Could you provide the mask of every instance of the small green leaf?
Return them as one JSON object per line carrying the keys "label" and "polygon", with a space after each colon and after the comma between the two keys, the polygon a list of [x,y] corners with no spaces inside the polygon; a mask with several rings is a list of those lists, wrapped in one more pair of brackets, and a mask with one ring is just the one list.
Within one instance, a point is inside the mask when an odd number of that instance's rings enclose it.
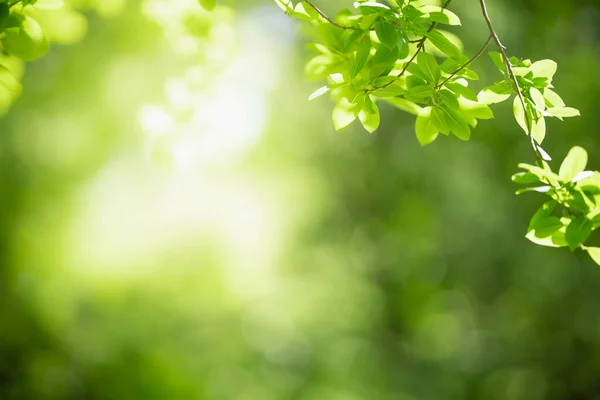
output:
{"label": "small green leaf", "polygon": [[358,115],[354,108],[354,105],[347,100],[346,98],[342,98],[338,104],[333,108],[332,118],[335,130],[339,131],[345,128],[351,124],[355,120]]}
{"label": "small green leaf", "polygon": [[578,146],[574,146],[576,147],[571,148],[567,155],[563,161],[560,167],[559,174],[560,179],[567,182],[572,180],[578,173],[584,171],[587,163],[588,157],[586,150]]}
{"label": "small green leaf", "polygon": [[543,116],[532,122],[532,125],[531,134],[537,143],[540,144],[542,143],[545,137],[546,131],[546,126],[545,119]]}
{"label": "small green leaf", "polygon": [[500,72],[504,73],[506,72],[506,68],[501,54],[498,52],[492,51],[494,52],[489,52],[488,54],[495,65],[499,70]]}
{"label": "small green leaf", "polygon": [[537,88],[533,87],[529,91],[531,98],[539,111],[544,111],[546,108],[545,103],[545,99],[543,95]]}
{"label": "small green leaf", "polygon": [[397,48],[399,38],[398,34],[398,30],[390,23],[382,21],[375,24],[375,31],[380,42],[384,45],[388,47],[393,48],[391,47]]}
{"label": "small green leaf", "polygon": [[524,171],[526,172],[520,172],[513,175],[512,174],[511,180],[516,183],[525,184],[539,183],[539,177],[532,173],[528,171]]}
{"label": "small green leaf", "polygon": [[440,68],[436,60],[433,56],[429,54],[424,52],[420,52],[417,57],[417,62],[420,69],[423,73],[427,79],[427,81],[435,85],[436,85],[439,80],[441,76]]}
{"label": "small green leaf", "polygon": [[444,108],[444,118],[451,132],[457,137],[462,140],[466,141],[470,139],[470,127],[461,115],[457,111],[450,109]]}
{"label": "small green leaf", "polygon": [[549,108],[545,111],[549,114],[553,116],[561,118],[568,117],[572,117],[579,116],[580,114],[578,110],[574,108],[568,107],[553,108],[555,107]]}
{"label": "small green leaf", "polygon": [[502,102],[509,98],[512,94],[512,90],[510,86],[507,81],[503,81],[494,84],[494,85],[484,88],[478,95],[478,102],[485,104],[493,104]]}
{"label": "small green leaf", "polygon": [[445,114],[444,110],[440,107],[434,107],[431,113],[431,117],[435,125],[441,133],[447,135],[450,133],[450,129],[447,123],[446,122],[444,115]]}
{"label": "small green leaf", "polygon": [[437,138],[439,131],[437,127],[433,121],[431,117],[432,107],[424,107],[419,113],[416,120],[416,135],[421,145],[423,146],[432,142]]}
{"label": "small green leaf", "polygon": [[380,116],[379,109],[375,103],[369,96],[365,97],[364,107],[360,111],[358,115],[359,119],[364,127],[369,133],[373,133],[380,125]]}
{"label": "small green leaf", "polygon": [[565,106],[564,102],[557,93],[548,88],[545,88],[543,94],[545,99],[549,106],[549,108],[561,108]]}
{"label": "small green leaf", "polygon": [[426,36],[436,48],[446,55],[452,58],[460,58],[461,53],[458,47],[454,44],[445,36],[437,30],[432,31],[427,33]]}
{"label": "small green leaf", "polygon": [[356,54],[351,63],[349,71],[350,71],[350,77],[353,79],[361,72],[368,60],[370,52],[371,46],[369,42],[364,42],[359,48]]}
{"label": "small green leaf", "polygon": [[552,60],[541,60],[534,63],[529,67],[529,69],[535,77],[544,77],[551,81],[557,69],[557,63]]}
{"label": "small green leaf", "polygon": [[415,103],[405,99],[397,97],[392,98],[385,98],[384,100],[389,103],[402,110],[414,115],[418,115],[421,109],[419,105]]}
{"label": "small green leaf", "polygon": [[593,229],[593,222],[584,216],[578,216],[572,220],[566,229],[565,236],[570,249],[573,250],[578,247],[585,242],[590,235]]}
{"label": "small green leaf", "polygon": [[454,82],[449,82],[444,85],[453,92],[464,97],[465,98],[474,102],[478,102],[478,98],[476,94],[469,88],[458,83]]}
{"label": "small green leaf", "polygon": [[441,102],[449,108],[456,110],[460,109],[459,108],[459,103],[457,98],[453,93],[446,89],[443,89],[439,91],[439,95]]}

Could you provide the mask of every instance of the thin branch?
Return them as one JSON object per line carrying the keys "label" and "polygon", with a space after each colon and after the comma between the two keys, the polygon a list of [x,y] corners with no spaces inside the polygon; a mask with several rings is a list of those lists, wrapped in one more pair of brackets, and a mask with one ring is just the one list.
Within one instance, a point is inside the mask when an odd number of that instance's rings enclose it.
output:
{"label": "thin branch", "polygon": [[357,30],[354,27],[341,25],[336,22],[330,18],[315,5],[310,1],[308,0],[304,0],[304,2],[308,4],[311,7],[324,19],[332,25],[338,28],[345,30]]}
{"label": "thin branch", "polygon": [[493,38],[494,37],[490,34],[489,38],[488,39],[484,45],[475,56],[474,56],[459,68],[452,73],[442,82],[438,85],[437,84],[436,89],[440,89],[442,87],[449,81],[454,77],[461,71],[468,66],[474,61],[481,56],[486,49],[489,45]]}
{"label": "thin branch", "polygon": [[481,9],[485,20],[488,26],[490,33],[496,44],[502,57],[505,68],[510,82],[511,79],[515,87],[514,88],[522,106],[526,124],[526,132],[530,139],[530,143],[537,160],[538,166],[543,166],[543,161],[544,159],[538,148],[538,146],[534,138],[531,133],[532,126],[531,121],[527,113],[525,100],[519,85],[511,63],[505,51],[505,46],[503,46],[497,34],[494,29],[486,7],[485,0],[480,0]]}

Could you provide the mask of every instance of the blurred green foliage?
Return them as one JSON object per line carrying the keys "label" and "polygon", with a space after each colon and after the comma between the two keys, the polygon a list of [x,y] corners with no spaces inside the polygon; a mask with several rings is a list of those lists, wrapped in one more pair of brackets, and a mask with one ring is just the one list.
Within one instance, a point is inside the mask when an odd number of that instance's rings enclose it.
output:
{"label": "blurred green foliage", "polygon": [[[218,18],[202,12],[195,1],[150,0],[143,2],[69,2],[85,18],[86,34],[78,43],[53,47],[47,56],[26,66],[22,93],[0,124],[0,398],[12,399],[486,399],[600,399],[600,272],[587,255],[533,246],[522,237],[541,198],[514,196],[513,167],[531,153],[509,105],[499,105],[494,121],[482,121],[468,143],[443,139],[422,149],[414,137],[414,119],[391,106],[381,106],[382,124],[371,136],[355,126],[340,134],[331,128],[330,107],[305,101],[316,85],[304,83],[304,65],[310,56],[302,30],[269,1],[237,1],[235,19],[229,7],[217,7]],[[552,57],[562,66],[554,81],[565,101],[581,110],[582,117],[564,124],[550,122],[544,149],[562,159],[575,142],[588,149],[590,167],[599,169],[600,147],[592,131],[597,122],[600,5],[580,0],[568,2],[523,1],[489,2],[498,30],[512,54],[537,59]],[[458,1],[455,9],[471,32],[462,36],[465,49],[478,49],[487,30],[474,4]],[[491,63],[479,61],[483,82],[496,73]],[[344,2],[330,1],[323,8],[335,10]]]}

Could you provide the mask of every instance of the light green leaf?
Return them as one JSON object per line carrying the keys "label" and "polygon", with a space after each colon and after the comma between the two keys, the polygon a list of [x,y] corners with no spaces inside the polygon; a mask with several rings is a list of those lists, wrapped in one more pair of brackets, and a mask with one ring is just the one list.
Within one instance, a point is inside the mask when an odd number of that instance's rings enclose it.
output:
{"label": "light green leaf", "polygon": [[450,129],[447,124],[445,118],[444,114],[445,114],[444,110],[440,107],[434,107],[431,113],[431,117],[435,125],[441,133],[447,135],[450,133]]}
{"label": "light green leaf", "polygon": [[452,58],[460,58],[461,52],[457,46],[453,43],[445,36],[440,32],[436,30],[427,33],[426,36],[437,49],[446,55]]}
{"label": "light green leaf", "polygon": [[354,105],[344,98],[342,98],[338,104],[334,107],[332,115],[333,124],[336,131],[340,131],[350,125],[356,118],[358,114],[354,108]]}
{"label": "light green leaf", "polygon": [[359,119],[364,127],[369,133],[373,133],[380,125],[380,116],[379,109],[375,103],[375,102],[371,100],[370,96],[365,96],[365,105],[360,111],[358,115]]}
{"label": "light green leaf", "polygon": [[539,111],[543,112],[546,108],[545,103],[545,99],[543,95],[537,88],[533,87],[531,87],[529,92],[532,99]]}
{"label": "light green leaf", "polygon": [[428,82],[435,84],[440,80],[441,74],[440,68],[436,60],[433,56],[429,54],[424,52],[420,52],[417,57],[417,62],[420,69],[426,77]]}
{"label": "light green leaf", "polygon": [[369,42],[364,42],[359,48],[357,52],[350,65],[349,72],[350,70],[350,77],[353,79],[360,73],[364,67],[369,57],[371,46]]}
{"label": "light green leaf", "polygon": [[470,139],[470,127],[461,115],[457,111],[450,109],[444,108],[444,118],[451,132],[457,137],[462,140],[466,141]]}
{"label": "light green leaf", "polygon": [[545,111],[549,114],[555,117],[563,118],[566,117],[572,117],[579,116],[580,114],[578,110],[574,108],[569,107],[565,107],[555,108],[553,106],[553,108],[549,108]]}
{"label": "light green leaf", "polygon": [[527,121],[525,116],[525,112],[519,96],[515,96],[514,100],[513,101],[513,110],[514,116],[519,125],[525,132],[525,133],[529,134],[529,130],[527,126]]}
{"label": "light green leaf", "polygon": [[470,116],[474,118],[481,119],[492,119],[494,116],[492,111],[489,106],[462,97],[458,99],[459,104],[459,108],[461,112]]}
{"label": "light green leaf", "polygon": [[415,103],[405,99],[397,97],[392,98],[385,98],[384,100],[389,103],[402,110],[414,115],[418,115],[421,109],[419,105]]}
{"label": "light green leaf", "polygon": [[572,180],[578,173],[584,171],[587,163],[588,157],[586,150],[578,146],[574,146],[570,150],[560,166],[559,175],[560,179],[567,182]]}
{"label": "light green leaf", "polygon": [[533,63],[529,68],[535,77],[544,77],[551,81],[557,69],[557,63],[552,60],[547,59],[545,60],[541,60]]}
{"label": "light green leaf", "polygon": [[549,108],[561,108],[565,106],[564,102],[557,93],[548,88],[545,88],[543,94],[545,99],[549,104]]}
{"label": "light green leaf", "polygon": [[545,119],[543,116],[538,119],[532,122],[532,125],[531,134],[537,143],[540,144],[542,143],[545,137],[546,131],[546,126]]}
{"label": "light green leaf", "polygon": [[422,108],[417,117],[416,122],[416,135],[421,145],[423,146],[432,142],[437,138],[439,131],[437,127],[433,121],[431,117],[432,107],[426,107]]}

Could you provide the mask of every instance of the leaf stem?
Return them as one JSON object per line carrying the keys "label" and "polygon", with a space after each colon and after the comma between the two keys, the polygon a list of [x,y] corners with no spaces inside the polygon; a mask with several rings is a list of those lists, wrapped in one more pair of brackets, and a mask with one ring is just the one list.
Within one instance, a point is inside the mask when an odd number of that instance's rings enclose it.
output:
{"label": "leaf stem", "polygon": [[506,48],[502,44],[497,34],[494,29],[488,13],[485,0],[480,0],[481,7],[483,16],[486,22],[490,32],[490,34],[497,46],[501,55],[509,80],[511,80],[515,87],[514,88],[522,106],[526,124],[526,132],[530,139],[530,143],[537,160],[538,166],[543,167],[543,157],[538,148],[538,146],[534,138],[531,133],[531,121],[527,113],[525,100],[519,85],[511,63],[505,51]]}

